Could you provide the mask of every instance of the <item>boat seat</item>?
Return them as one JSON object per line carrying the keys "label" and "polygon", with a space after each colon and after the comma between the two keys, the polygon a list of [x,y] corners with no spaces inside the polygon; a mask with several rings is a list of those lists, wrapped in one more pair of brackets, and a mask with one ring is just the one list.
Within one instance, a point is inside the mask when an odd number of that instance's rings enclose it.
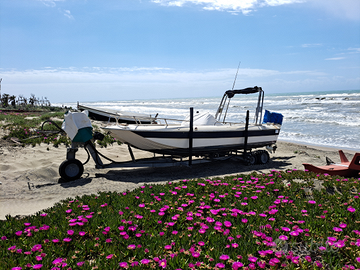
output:
{"label": "boat seat", "polygon": [[[215,126],[222,126],[223,124],[217,121],[214,116],[213,117],[210,113],[206,112],[206,113],[199,114],[195,114],[193,117],[193,125],[196,126],[210,126],[208,125]],[[181,123],[181,126],[189,126],[189,124],[190,116],[187,116],[185,120]]]}
{"label": "boat seat", "polygon": [[356,153],[353,158],[349,166],[349,169],[356,170],[360,172],[360,153]]}

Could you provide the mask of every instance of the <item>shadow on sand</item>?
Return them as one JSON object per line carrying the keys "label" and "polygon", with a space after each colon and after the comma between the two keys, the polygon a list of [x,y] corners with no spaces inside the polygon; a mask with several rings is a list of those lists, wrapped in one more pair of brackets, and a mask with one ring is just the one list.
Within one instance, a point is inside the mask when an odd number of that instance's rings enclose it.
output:
{"label": "shadow on sand", "polygon": [[226,175],[234,175],[250,173],[254,171],[263,173],[273,169],[276,170],[283,170],[292,163],[288,160],[294,157],[277,157],[276,160],[271,160],[266,164],[248,166],[239,161],[232,160],[218,161],[214,161],[209,163],[195,164],[190,167],[186,166],[182,166],[153,168],[135,168],[124,170],[110,170],[104,174],[99,173],[95,174],[96,178],[102,177],[108,180],[114,181],[138,183],[151,182],[159,182],[180,180],[187,179],[222,177]]}

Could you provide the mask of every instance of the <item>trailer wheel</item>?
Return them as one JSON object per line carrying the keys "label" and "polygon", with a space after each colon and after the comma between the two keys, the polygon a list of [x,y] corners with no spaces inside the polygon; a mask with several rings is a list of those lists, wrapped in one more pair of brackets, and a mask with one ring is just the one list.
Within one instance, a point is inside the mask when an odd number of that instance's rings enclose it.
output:
{"label": "trailer wheel", "polygon": [[258,151],[256,155],[258,165],[259,164],[265,164],[269,162],[270,158],[270,156],[268,152],[264,150],[260,150],[262,151]]}
{"label": "trailer wheel", "polygon": [[83,165],[79,160],[75,159],[70,159],[72,160],[65,160],[64,163],[63,161],[59,167],[59,173],[62,179],[67,182],[70,181],[72,181],[80,178],[83,173],[84,169]]}
{"label": "trailer wheel", "polygon": [[252,165],[256,164],[257,158],[256,160],[256,156],[252,153],[248,153],[247,155],[246,153],[245,160],[246,165]]}

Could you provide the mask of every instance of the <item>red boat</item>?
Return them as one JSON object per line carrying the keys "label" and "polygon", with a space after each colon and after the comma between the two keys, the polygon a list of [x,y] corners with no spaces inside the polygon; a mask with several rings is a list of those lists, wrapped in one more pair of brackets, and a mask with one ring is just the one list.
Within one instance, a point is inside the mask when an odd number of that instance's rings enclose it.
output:
{"label": "red boat", "polygon": [[355,153],[355,154],[351,162],[348,161],[342,150],[339,150],[339,152],[341,163],[339,164],[331,164],[324,166],[315,166],[311,164],[304,163],[305,170],[306,170],[317,173],[332,175],[336,175],[346,177],[360,177],[360,153]]}

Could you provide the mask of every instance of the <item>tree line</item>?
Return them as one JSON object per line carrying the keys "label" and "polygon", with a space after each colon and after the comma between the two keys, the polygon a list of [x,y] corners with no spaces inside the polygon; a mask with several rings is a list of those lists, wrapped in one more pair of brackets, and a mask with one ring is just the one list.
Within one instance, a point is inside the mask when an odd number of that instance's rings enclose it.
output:
{"label": "tree line", "polygon": [[51,104],[47,97],[43,98],[38,98],[33,94],[28,98],[27,98],[22,95],[17,96],[13,95],[6,94],[2,94],[0,97],[1,107],[4,108],[10,107],[14,108],[33,107],[39,106],[44,107],[51,106]]}

